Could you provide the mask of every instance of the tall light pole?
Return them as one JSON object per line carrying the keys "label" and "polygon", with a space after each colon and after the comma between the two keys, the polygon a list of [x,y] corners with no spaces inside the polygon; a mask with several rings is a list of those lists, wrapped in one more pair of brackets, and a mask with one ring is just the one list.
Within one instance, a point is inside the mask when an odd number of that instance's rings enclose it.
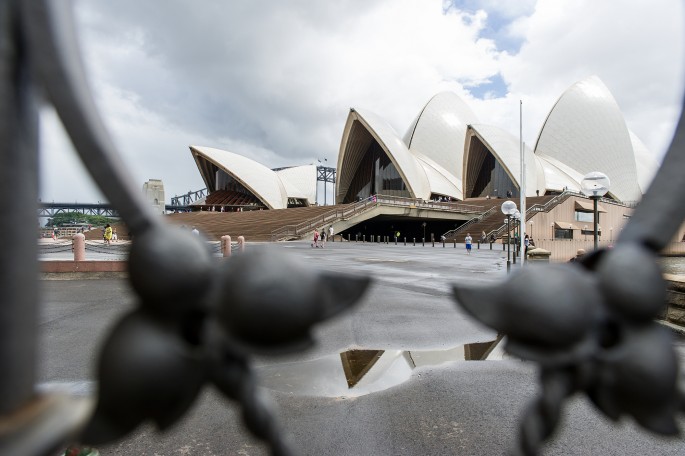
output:
{"label": "tall light pole", "polygon": [[510,273],[511,266],[510,253],[510,222],[511,216],[515,213],[517,209],[516,204],[512,201],[509,200],[504,202],[501,206],[501,210],[504,215],[506,215],[507,229],[507,273]]}
{"label": "tall light pole", "polygon": [[512,216],[514,220],[514,251],[512,264],[516,264],[517,258],[519,255],[520,236],[517,235],[517,229],[520,234],[520,230],[521,222],[520,224],[521,215],[518,209],[517,209]]}
{"label": "tall light pole", "polygon": [[581,192],[593,200],[594,224],[594,249],[598,250],[598,200],[606,194],[610,187],[610,180],[605,174],[595,171],[585,175],[581,182]]}

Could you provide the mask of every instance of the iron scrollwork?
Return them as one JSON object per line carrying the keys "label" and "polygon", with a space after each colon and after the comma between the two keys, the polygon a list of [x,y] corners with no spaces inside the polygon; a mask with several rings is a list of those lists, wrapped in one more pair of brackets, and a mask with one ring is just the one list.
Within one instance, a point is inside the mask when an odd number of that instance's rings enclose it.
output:
{"label": "iron scrollwork", "polygon": [[584,392],[607,417],[616,420],[625,415],[630,416],[645,429],[663,435],[678,435],[675,416],[685,410],[683,392],[678,389],[678,363],[671,332],[653,321],[666,306],[666,285],[656,261],[658,253],[674,235],[685,217],[685,207],[676,196],[685,193],[685,120],[681,115],[674,139],[659,171],[613,248],[594,251],[578,262],[541,268],[530,267],[511,275],[508,281],[496,288],[482,289],[454,286],[454,293],[458,304],[481,322],[507,335],[507,350],[514,355],[538,363],[540,370],[541,394],[525,413],[521,424],[518,454],[536,455],[541,446],[552,434],[558,422],[563,402],[575,392]]}
{"label": "iron scrollwork", "polygon": [[[7,118],[16,119],[0,131],[2,142],[10,145],[2,154],[4,168],[20,176],[21,186],[33,201],[24,208],[12,207],[3,219],[17,221],[16,214],[34,217],[37,198],[37,92],[52,103],[84,164],[130,229],[133,239],[129,260],[130,282],[138,297],[138,306],[115,325],[100,355],[98,370],[99,386],[94,411],[91,402],[58,395],[34,396],[35,314],[37,296],[26,291],[35,289],[36,268],[13,268],[23,275],[5,291],[14,306],[4,306],[1,321],[13,328],[1,336],[4,347],[22,346],[21,353],[3,352],[0,358],[5,371],[0,406],[0,449],[3,454],[48,454],[69,440],[95,444],[119,439],[149,419],[163,430],[178,420],[193,402],[204,385],[211,384],[242,405],[244,423],[255,436],[267,442],[273,454],[291,454],[283,432],[279,431],[269,399],[258,389],[250,363],[251,353],[282,353],[305,348],[314,343],[309,332],[315,324],[349,308],[361,297],[370,282],[369,278],[315,272],[282,254],[255,253],[235,256],[217,268],[205,243],[191,233],[162,224],[132,185],[100,118],[87,88],[70,12],[62,3],[43,0],[19,1],[0,1],[3,100],[10,100]],[[3,234],[27,241],[15,243],[22,258],[36,250],[32,230],[3,230]],[[2,280],[11,281],[10,265],[3,258]],[[21,291],[23,298],[14,300],[13,290]],[[15,156],[30,158],[12,161]]]}
{"label": "iron scrollwork", "polygon": [[[0,140],[6,147],[0,155],[0,184],[16,185],[20,198],[0,208],[1,235],[16,239],[5,258],[0,259],[0,279],[6,301],[0,309],[0,359],[4,374],[0,390],[0,451],[9,454],[46,454],[68,439],[102,443],[125,435],[147,419],[165,429],[183,415],[204,385],[211,384],[243,405],[245,423],[252,432],[269,443],[274,454],[289,454],[289,447],[274,418],[268,401],[257,388],[250,362],[251,353],[279,353],[302,349],[312,343],[311,326],[351,307],[368,288],[369,279],[314,272],[284,256],[238,255],[217,268],[200,239],[166,226],[156,218],[133,187],[96,110],[87,87],[68,9],[50,0],[4,0],[0,2],[0,111],[4,112]],[[519,453],[534,455],[556,427],[563,401],[576,391],[586,393],[603,413],[614,419],[628,414],[645,428],[664,435],[677,433],[674,417],[683,410],[682,394],[677,387],[678,366],[670,334],[652,321],[664,303],[664,283],[654,258],[685,217],[685,208],[675,196],[685,191],[685,127],[682,117],[672,144],[657,177],[612,250],[595,251],[580,263],[522,270],[501,287],[484,290],[455,287],[456,300],[477,319],[507,335],[509,352],[539,364],[542,393],[522,419]],[[36,397],[34,391],[36,294],[34,284],[38,266],[15,268],[13,251],[25,256],[37,250],[32,232],[22,228],[35,219],[37,195],[37,93],[53,104],[86,167],[132,231],[130,278],[138,299],[138,307],[120,320],[109,336],[99,359],[99,396],[92,414],[89,403],[60,396]]]}

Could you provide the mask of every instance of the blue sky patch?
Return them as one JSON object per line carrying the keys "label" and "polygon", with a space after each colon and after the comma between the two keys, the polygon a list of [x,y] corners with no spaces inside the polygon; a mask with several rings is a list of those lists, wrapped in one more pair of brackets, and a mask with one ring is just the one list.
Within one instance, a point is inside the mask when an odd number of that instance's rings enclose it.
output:
{"label": "blue sky patch", "polygon": [[[509,26],[518,18],[532,14],[534,10],[534,2],[525,2],[519,3],[520,8],[511,8],[510,4],[507,10],[501,7],[502,3],[489,0],[450,0],[445,2],[443,7],[444,11],[457,10],[470,14],[474,14],[481,9],[487,13],[487,19],[484,26],[479,35],[482,38],[490,39],[494,41],[498,50],[514,54],[518,53],[524,41],[522,37],[512,36],[509,32]],[[465,18],[465,22],[468,23],[470,19]]]}
{"label": "blue sky patch", "polygon": [[487,79],[487,81],[477,85],[464,87],[476,98],[481,99],[486,99],[501,98],[506,96],[508,90],[507,86],[500,73],[497,74]]}

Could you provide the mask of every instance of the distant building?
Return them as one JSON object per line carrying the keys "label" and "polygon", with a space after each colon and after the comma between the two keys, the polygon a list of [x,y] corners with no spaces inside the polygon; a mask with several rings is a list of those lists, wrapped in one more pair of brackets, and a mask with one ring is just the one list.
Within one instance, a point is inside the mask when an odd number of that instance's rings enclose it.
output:
{"label": "distant building", "polygon": [[154,212],[157,214],[165,214],[165,195],[163,182],[159,179],[151,179],[143,185],[143,192],[145,197],[153,207]]}

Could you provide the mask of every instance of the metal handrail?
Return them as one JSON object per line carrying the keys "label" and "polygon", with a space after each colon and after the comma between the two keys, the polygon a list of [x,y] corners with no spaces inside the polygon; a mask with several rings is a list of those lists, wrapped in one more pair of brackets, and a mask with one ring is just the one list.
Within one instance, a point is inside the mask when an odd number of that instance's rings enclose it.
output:
{"label": "metal handrail", "polygon": [[450,230],[442,235],[446,238],[449,238],[455,235],[459,232],[476,223],[483,220],[485,218],[490,216],[497,208],[495,205],[480,215],[469,220],[460,226],[454,229]]}
{"label": "metal handrail", "polygon": [[[553,208],[571,196],[576,196],[586,198],[588,197],[583,194],[575,191],[567,190],[553,198],[543,205],[538,203],[530,206],[526,211],[525,221],[527,221],[539,212],[548,212]],[[600,201],[605,203],[628,207],[632,207],[634,206],[606,198],[601,198]],[[506,224],[504,223],[503,225],[487,234],[489,238],[493,234],[498,238],[502,232],[506,230]]]}
{"label": "metal handrail", "polygon": [[[547,212],[568,198],[573,195],[580,195],[576,192],[570,191],[567,190],[556,196],[543,205],[538,203],[530,206],[526,211],[525,218],[525,223],[538,212]],[[507,230],[507,224],[503,223],[500,227],[487,233],[488,237],[494,235],[496,238],[501,236],[502,232]]]}

